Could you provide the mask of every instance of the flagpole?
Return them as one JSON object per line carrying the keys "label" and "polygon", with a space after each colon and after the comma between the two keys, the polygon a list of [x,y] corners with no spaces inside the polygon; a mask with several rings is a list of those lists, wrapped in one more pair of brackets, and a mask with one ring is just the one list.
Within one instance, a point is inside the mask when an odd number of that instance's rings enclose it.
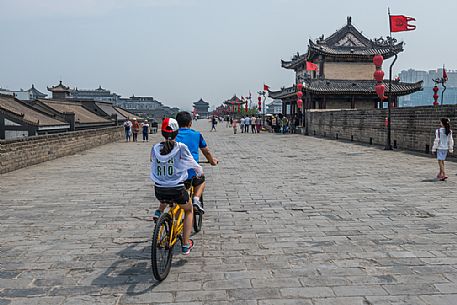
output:
{"label": "flagpole", "polygon": [[444,92],[445,92],[447,88],[445,84],[446,81],[444,75],[445,67],[443,64],[443,72],[442,83],[443,89],[441,95],[441,107],[443,104],[444,96]]}
{"label": "flagpole", "polygon": [[[396,53],[395,53],[393,62],[391,63],[389,71],[389,83],[388,104],[388,123],[387,138],[385,148],[385,150],[392,150],[391,137],[391,119],[392,97],[392,70],[395,63],[398,57]],[[393,52],[393,43],[392,32],[391,19],[390,8],[388,8],[389,25],[390,35],[390,52]]]}

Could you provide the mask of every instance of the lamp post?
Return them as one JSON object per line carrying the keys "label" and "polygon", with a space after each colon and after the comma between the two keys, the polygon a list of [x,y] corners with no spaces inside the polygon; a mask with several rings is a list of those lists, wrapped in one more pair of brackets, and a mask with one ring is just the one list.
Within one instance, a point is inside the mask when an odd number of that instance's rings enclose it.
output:
{"label": "lamp post", "polygon": [[259,94],[258,101],[258,106],[259,110],[261,110],[262,104],[261,100],[262,98],[260,97],[263,97],[263,112],[261,112],[263,116],[263,121],[262,125],[265,126],[265,114],[266,116],[265,107],[266,95],[266,91],[258,91],[257,93]]}

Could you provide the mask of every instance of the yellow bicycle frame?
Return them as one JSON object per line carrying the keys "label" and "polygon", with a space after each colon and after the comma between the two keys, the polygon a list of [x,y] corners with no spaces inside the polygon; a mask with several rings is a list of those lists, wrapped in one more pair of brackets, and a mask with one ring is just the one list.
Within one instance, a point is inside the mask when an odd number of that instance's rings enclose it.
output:
{"label": "yellow bicycle frame", "polygon": [[168,212],[172,219],[172,223],[170,235],[170,239],[171,239],[169,243],[170,247],[173,247],[176,243],[183,230],[183,225],[184,227],[183,221],[184,211],[179,205],[175,204],[170,209]]}

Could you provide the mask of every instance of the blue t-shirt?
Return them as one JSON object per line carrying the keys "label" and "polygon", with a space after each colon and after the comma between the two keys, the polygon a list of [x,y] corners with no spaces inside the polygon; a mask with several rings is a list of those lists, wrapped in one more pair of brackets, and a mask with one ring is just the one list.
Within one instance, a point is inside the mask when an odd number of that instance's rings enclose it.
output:
{"label": "blue t-shirt", "polygon": [[[194,159],[198,162],[199,160],[199,149],[207,147],[207,144],[200,132],[194,130],[189,128],[180,128],[177,136],[175,141],[186,144]],[[195,171],[191,168],[188,172],[188,179],[190,179],[196,175]]]}

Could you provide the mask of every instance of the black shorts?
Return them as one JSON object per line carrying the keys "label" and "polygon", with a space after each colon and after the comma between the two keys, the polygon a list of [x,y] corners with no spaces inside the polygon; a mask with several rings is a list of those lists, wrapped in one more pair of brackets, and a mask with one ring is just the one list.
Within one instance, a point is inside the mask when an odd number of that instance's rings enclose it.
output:
{"label": "black shorts", "polygon": [[186,189],[189,189],[191,185],[194,187],[198,186],[205,182],[205,176],[201,176],[201,177],[194,176],[193,178],[189,179],[188,179],[184,182]]}
{"label": "black shorts", "polygon": [[155,190],[155,195],[157,199],[161,202],[170,203],[176,203],[180,205],[184,205],[188,203],[189,201],[189,195],[185,187],[184,186],[174,187],[157,187],[156,185]]}

